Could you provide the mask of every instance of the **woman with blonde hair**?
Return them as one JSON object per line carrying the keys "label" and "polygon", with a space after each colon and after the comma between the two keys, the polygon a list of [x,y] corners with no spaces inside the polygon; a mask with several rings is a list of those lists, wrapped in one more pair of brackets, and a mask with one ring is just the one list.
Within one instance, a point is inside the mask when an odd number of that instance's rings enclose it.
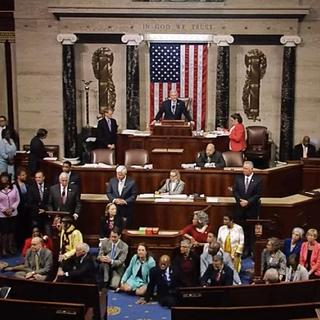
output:
{"label": "woman with blonde hair", "polygon": [[300,264],[304,266],[308,271],[309,277],[311,279],[320,278],[320,245],[316,240],[318,236],[318,231],[315,229],[309,229],[306,234],[307,241],[302,244],[300,254]]}
{"label": "woman with blonde hair", "polygon": [[160,193],[167,193],[170,195],[171,195],[183,194],[184,190],[185,184],[181,179],[180,176],[180,172],[176,169],[174,169],[170,171],[170,177],[167,179],[166,180],[164,184],[158,191]]}
{"label": "woman with blonde hair", "polygon": [[105,208],[105,212],[100,222],[100,238],[109,238],[111,231],[115,226],[122,230],[123,224],[121,217],[117,214],[117,206],[113,203],[108,203]]}

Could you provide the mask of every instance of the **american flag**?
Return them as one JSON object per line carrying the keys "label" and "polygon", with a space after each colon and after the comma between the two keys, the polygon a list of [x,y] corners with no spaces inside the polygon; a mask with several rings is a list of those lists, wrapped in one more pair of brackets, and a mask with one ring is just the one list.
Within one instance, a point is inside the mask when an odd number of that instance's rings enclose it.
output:
{"label": "american flag", "polygon": [[193,100],[190,112],[192,118],[195,122],[197,131],[205,128],[206,105],[207,87],[207,74],[208,48],[208,44],[185,44],[163,43],[151,43],[150,48],[150,120],[153,120],[161,105],[162,101],[168,98],[170,89],[176,89],[180,98],[189,97]]}

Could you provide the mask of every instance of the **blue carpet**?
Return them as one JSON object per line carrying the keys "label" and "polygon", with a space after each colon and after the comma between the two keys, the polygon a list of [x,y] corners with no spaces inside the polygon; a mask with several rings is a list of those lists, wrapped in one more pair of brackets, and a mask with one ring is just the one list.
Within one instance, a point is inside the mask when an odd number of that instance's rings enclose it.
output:
{"label": "blue carpet", "polygon": [[162,307],[156,302],[152,302],[147,304],[141,305],[136,304],[136,302],[139,298],[135,296],[130,295],[123,293],[117,293],[109,291],[108,294],[108,319],[117,320],[123,319],[138,320],[171,320],[171,313],[170,309]]}

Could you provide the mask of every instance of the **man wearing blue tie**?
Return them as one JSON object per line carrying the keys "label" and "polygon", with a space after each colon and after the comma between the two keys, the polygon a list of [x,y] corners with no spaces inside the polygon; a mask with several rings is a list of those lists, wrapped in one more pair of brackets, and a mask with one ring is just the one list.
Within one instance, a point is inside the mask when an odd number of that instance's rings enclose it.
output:
{"label": "man wearing blue tie", "polygon": [[186,121],[191,122],[193,125],[194,123],[191,118],[189,111],[186,109],[185,104],[183,101],[178,99],[178,94],[176,90],[171,90],[169,94],[170,98],[170,99],[165,100],[162,104],[154,120],[151,124],[152,125],[157,121],[158,121],[163,117],[164,120],[180,120],[183,114],[185,117]]}
{"label": "man wearing blue tie", "polygon": [[107,107],[104,111],[104,118],[100,119],[98,123],[97,130],[96,147],[98,148],[102,148],[115,149],[116,144],[117,140],[117,128],[118,126],[116,120],[112,118],[112,116],[114,111],[111,107]]}

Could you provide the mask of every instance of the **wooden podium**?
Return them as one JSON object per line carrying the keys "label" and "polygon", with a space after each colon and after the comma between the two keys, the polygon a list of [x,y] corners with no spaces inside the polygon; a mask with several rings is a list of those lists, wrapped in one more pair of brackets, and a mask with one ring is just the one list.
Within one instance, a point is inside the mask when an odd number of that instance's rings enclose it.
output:
{"label": "wooden podium", "polygon": [[162,120],[161,124],[157,123],[156,123],[153,128],[153,135],[166,136],[192,136],[192,127],[189,123],[184,121],[185,120]]}

